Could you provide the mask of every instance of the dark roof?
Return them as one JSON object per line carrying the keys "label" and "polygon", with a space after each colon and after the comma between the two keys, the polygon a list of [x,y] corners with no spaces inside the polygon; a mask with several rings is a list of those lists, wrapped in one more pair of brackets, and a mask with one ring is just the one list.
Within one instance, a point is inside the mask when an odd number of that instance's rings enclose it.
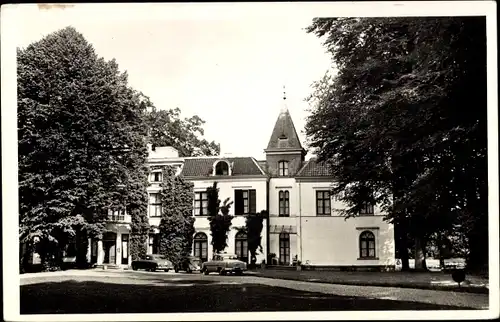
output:
{"label": "dark roof", "polygon": [[213,164],[218,160],[225,160],[232,164],[232,176],[245,175],[264,175],[259,169],[254,159],[250,157],[231,157],[227,158],[213,157],[202,157],[198,158],[185,158],[184,165],[182,171],[182,175],[188,177],[201,177],[205,176],[207,177],[212,176],[213,168]]}
{"label": "dark roof", "polygon": [[265,160],[258,160],[257,162],[263,171],[266,172],[267,166],[267,161]]}
{"label": "dark roof", "polygon": [[333,176],[330,165],[324,162],[318,162],[316,158],[311,158],[311,159],[307,161],[305,165],[300,169],[296,176],[297,177],[316,177],[329,176]]}
{"label": "dark roof", "polygon": [[274,151],[279,150],[302,149],[302,147],[289,111],[285,107],[280,113],[276,122],[269,142],[266,150],[272,150]]}

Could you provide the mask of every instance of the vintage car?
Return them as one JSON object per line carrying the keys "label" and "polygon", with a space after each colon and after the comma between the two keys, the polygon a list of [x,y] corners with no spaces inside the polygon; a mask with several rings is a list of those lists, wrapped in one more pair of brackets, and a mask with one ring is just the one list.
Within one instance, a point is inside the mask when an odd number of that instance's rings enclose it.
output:
{"label": "vintage car", "polygon": [[201,260],[197,257],[191,256],[189,256],[186,261],[185,261],[181,264],[179,266],[175,267],[175,272],[184,271],[188,273],[196,272],[200,272],[202,264]]}
{"label": "vintage car", "polygon": [[61,270],[65,270],[75,268],[76,266],[76,256],[63,256],[61,263]]}
{"label": "vintage car", "polygon": [[228,273],[233,273],[237,275],[242,275],[247,268],[247,266],[245,262],[238,260],[237,256],[233,254],[223,253],[218,253],[213,256],[213,260],[203,263],[202,268],[202,272],[206,275],[212,272],[216,272],[221,275],[225,275]]}
{"label": "vintage car", "polygon": [[174,269],[172,262],[167,259],[164,255],[151,254],[147,254],[142,259],[133,261],[131,266],[133,270],[144,269],[150,271],[163,270],[167,272]]}

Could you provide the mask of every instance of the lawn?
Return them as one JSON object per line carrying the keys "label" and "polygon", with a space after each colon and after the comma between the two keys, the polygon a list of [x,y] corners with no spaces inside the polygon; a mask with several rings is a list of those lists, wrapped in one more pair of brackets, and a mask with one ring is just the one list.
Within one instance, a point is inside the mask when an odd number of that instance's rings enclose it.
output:
{"label": "lawn", "polygon": [[314,282],[316,282],[350,285],[383,286],[444,290],[465,291],[475,293],[488,293],[488,279],[480,276],[466,276],[467,281],[459,288],[457,283],[453,282],[451,274],[440,272],[353,272],[331,271],[304,271],[273,269],[256,270],[257,275],[264,277]]}
{"label": "lawn", "polygon": [[288,288],[274,287],[259,284],[233,283],[222,284],[209,280],[179,280],[151,279],[147,282],[124,278],[102,278],[91,281],[74,278],[73,280],[53,282],[46,281],[34,284],[21,285],[21,314],[75,313],[83,314],[96,313],[169,313],[192,312],[247,312],[264,311],[355,310],[438,310],[451,309],[461,310],[465,308],[421,303],[342,296],[293,290]]}

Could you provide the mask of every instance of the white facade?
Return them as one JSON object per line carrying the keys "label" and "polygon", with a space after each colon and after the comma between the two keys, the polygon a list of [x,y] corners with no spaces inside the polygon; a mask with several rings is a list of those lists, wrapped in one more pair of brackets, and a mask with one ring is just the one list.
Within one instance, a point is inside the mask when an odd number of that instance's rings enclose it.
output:
{"label": "white facade", "polygon": [[[257,254],[257,263],[264,261],[269,264],[292,265],[299,261],[312,267],[362,267],[395,268],[395,246],[393,225],[383,220],[384,215],[377,206],[369,206],[363,215],[347,219],[339,214],[339,210],[345,207],[338,199],[330,194],[331,185],[334,179],[329,173],[328,167],[313,160],[304,161],[305,152],[300,143],[289,112],[283,108],[277,121],[267,148],[265,161],[257,161],[250,157],[212,157],[180,158],[176,150],[170,147],[159,147],[154,151],[150,150],[148,161],[152,170],[150,177],[151,184],[148,190],[150,201],[148,208],[149,221],[152,226],[159,226],[161,211],[155,203],[155,195],[160,192],[160,175],[154,172],[162,171],[157,167],[168,165],[176,167],[186,180],[193,182],[195,196],[192,215],[196,217],[193,254],[207,260],[213,257],[210,228],[206,210],[200,209],[206,200],[201,195],[217,181],[221,203],[228,197],[233,203],[229,213],[234,216],[225,251],[235,253],[243,259],[249,261],[250,254],[244,255],[247,245],[240,230],[245,227],[245,213],[267,211],[269,215],[262,232],[262,252]],[[130,265],[130,258],[123,252],[128,246],[122,237],[129,234],[130,217],[126,216],[122,222],[113,224],[110,230],[115,232],[116,244],[113,249],[111,241],[98,241],[97,246],[98,251],[97,264],[110,261],[119,265]],[[149,241],[148,253],[155,253],[154,242]],[[247,193],[242,201],[241,193]],[[153,229],[151,236],[158,232]],[[109,252],[116,252],[111,257]]]}
{"label": "white facade", "polygon": [[[316,212],[316,191],[328,191],[331,187],[331,179],[319,178],[304,181],[294,178],[271,178],[269,188],[269,253],[276,254],[277,262],[285,265],[293,260],[295,256],[300,262],[314,266],[391,266],[395,265],[395,249],[393,225],[383,220],[383,214],[375,205],[373,214],[346,219],[338,211],[346,206],[331,196],[331,216],[318,216]],[[375,255],[371,258],[360,258],[360,234],[366,231],[373,232],[375,239]],[[285,217],[279,215],[279,191],[289,191],[289,216]],[[280,236],[283,232],[289,235],[289,255],[284,261],[282,254],[287,254],[287,250],[280,249]],[[281,243],[286,245],[286,240]]]}
{"label": "white facade", "polygon": [[[229,180],[193,180],[194,186],[194,192],[204,192],[207,188],[212,187],[214,182],[217,181],[217,185],[219,189],[219,198],[221,201],[221,205],[226,198],[230,198],[231,201],[234,201],[235,189],[256,189],[256,208],[258,212],[266,209],[267,186],[267,182],[266,178],[242,179],[232,178]],[[228,235],[226,252],[236,254],[236,235],[240,229],[245,227],[245,217],[236,215],[234,203],[230,208],[229,214],[235,216],[232,221],[232,225]],[[211,246],[211,237],[208,216],[196,216],[195,225],[196,233],[205,233],[207,237],[208,251],[208,258],[212,258],[213,254],[213,250]],[[267,224],[264,222],[262,234],[262,246],[264,253],[257,252],[257,264],[266,259],[265,249],[267,249],[266,239],[267,231]]]}
{"label": "white facade", "polygon": [[[298,251],[303,263],[320,266],[395,266],[395,249],[393,225],[383,220],[383,215],[378,207],[374,206],[374,213],[347,219],[339,214],[339,209],[346,207],[335,198],[331,197],[331,216],[317,216],[316,211],[316,190],[324,191],[330,189],[331,183],[326,181],[304,182],[298,181],[298,188],[300,197],[298,206],[300,215],[298,226],[302,236]],[[375,240],[374,256],[363,258],[360,253],[360,234],[366,231],[373,233]]]}

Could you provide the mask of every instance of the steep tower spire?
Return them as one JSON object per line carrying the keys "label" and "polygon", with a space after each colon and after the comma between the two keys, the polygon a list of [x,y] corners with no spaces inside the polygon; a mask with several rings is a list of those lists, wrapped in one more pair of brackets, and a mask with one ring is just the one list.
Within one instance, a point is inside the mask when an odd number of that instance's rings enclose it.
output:
{"label": "steep tower spire", "polygon": [[264,150],[266,154],[266,161],[271,174],[272,175],[278,174],[277,173],[278,162],[285,160],[290,163],[289,166],[290,175],[294,175],[300,168],[305,156],[306,152],[302,146],[289,111],[286,104],[286,95],[285,86],[283,86],[283,100],[281,110],[272,132],[267,148]]}

